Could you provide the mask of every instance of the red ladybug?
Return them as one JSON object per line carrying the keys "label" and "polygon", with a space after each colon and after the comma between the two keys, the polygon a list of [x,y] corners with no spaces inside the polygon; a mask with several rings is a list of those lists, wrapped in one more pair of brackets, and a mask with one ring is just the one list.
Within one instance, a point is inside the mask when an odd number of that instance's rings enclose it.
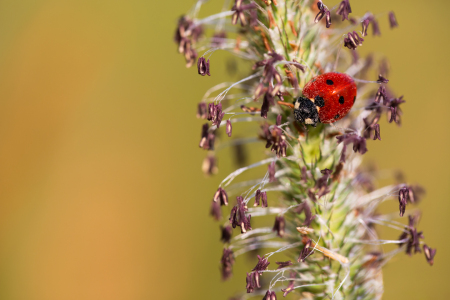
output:
{"label": "red ladybug", "polygon": [[315,77],[304,86],[303,91],[303,96],[295,100],[294,105],[294,116],[297,121],[316,127],[318,122],[325,123],[332,123],[344,117],[351,109],[356,99],[357,92],[357,88],[355,83],[351,76],[343,73],[330,72]]}

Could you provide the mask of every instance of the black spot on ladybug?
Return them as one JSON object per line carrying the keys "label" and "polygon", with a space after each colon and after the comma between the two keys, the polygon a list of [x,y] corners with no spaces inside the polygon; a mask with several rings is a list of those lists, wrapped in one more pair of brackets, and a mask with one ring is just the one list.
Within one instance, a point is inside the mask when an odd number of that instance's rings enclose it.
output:
{"label": "black spot on ladybug", "polygon": [[339,101],[340,104],[344,104],[344,97],[342,96],[340,96]]}
{"label": "black spot on ladybug", "polygon": [[326,80],[327,85],[332,85],[335,83],[331,80],[330,79]]}
{"label": "black spot on ladybug", "polygon": [[357,96],[354,96],[353,103],[355,103],[356,97]]}
{"label": "black spot on ladybug", "polygon": [[314,100],[315,105],[321,108],[322,107],[325,105],[324,99],[322,98],[323,97],[317,96],[314,98],[315,102]]}
{"label": "black spot on ladybug", "polygon": [[334,116],[334,119],[337,119],[341,116],[338,114]]}

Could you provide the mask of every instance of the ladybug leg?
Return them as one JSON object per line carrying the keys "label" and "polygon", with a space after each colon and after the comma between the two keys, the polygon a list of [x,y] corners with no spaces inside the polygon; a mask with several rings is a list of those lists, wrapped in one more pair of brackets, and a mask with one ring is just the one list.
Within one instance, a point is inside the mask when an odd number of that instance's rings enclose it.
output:
{"label": "ladybug leg", "polygon": [[296,99],[294,106],[294,116],[296,120],[304,124],[313,125],[311,126],[316,127],[318,122],[319,122],[319,117],[317,108],[313,101],[305,97],[300,97]]}
{"label": "ladybug leg", "polygon": [[304,127],[302,128],[306,131],[308,131],[308,129],[304,123],[299,123]]}
{"label": "ladybug leg", "polygon": [[304,123],[294,122],[293,123],[293,124],[295,128],[299,134],[301,136],[305,136],[305,132],[308,132],[308,130],[305,124]]}
{"label": "ladybug leg", "polygon": [[281,101],[276,102],[280,105],[288,107],[292,109],[294,109],[294,104],[289,103]]}

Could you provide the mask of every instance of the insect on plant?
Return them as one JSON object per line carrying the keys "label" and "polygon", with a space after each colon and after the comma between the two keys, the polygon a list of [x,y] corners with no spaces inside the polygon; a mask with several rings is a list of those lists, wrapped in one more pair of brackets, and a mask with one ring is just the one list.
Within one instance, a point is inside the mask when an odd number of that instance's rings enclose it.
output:
{"label": "insect on plant", "polygon": [[[380,119],[384,117],[390,123],[401,125],[403,96],[397,96],[388,85],[389,65],[385,57],[372,54],[362,57],[357,53],[364,40],[381,34],[378,22],[384,18],[393,29],[398,26],[394,12],[375,15],[369,12],[362,16],[353,16],[349,0],[344,0],[331,9],[321,1],[295,0],[226,0],[220,13],[201,19],[197,16],[205,1],[197,1],[192,10],[179,19],[175,37],[179,52],[184,55],[187,68],[197,64],[198,75],[214,76],[212,56],[216,51],[227,51],[240,60],[251,62],[252,68],[247,70],[248,76],[233,83],[223,83],[210,88],[198,105],[197,117],[206,121],[202,127],[199,146],[208,153],[201,167],[205,174],[214,176],[218,171],[216,155],[227,145],[235,148],[238,157],[247,157],[241,153],[265,150],[263,159],[249,163],[241,159],[241,166],[225,177],[215,192],[211,191],[210,213],[219,222],[223,247],[220,263],[222,279],[231,279],[236,259],[246,253],[252,253],[244,257],[256,266],[246,273],[246,283],[242,282],[243,293],[234,295],[234,299],[257,299],[274,300],[295,291],[306,299],[381,299],[383,293],[382,268],[392,257],[401,252],[410,255],[423,252],[427,262],[432,266],[436,250],[425,245],[422,232],[417,229],[420,213],[409,208],[418,203],[424,191],[420,186],[404,182],[398,182],[379,188],[375,186],[376,172],[361,165],[362,157],[367,151],[367,140],[381,141]],[[385,226],[398,231],[397,238],[379,238],[374,226]],[[400,213],[381,214],[376,208],[385,200]],[[250,122],[245,137],[234,137],[232,128]],[[250,170],[260,174],[252,179],[241,180],[242,174]],[[223,127],[226,134],[217,137]]]}

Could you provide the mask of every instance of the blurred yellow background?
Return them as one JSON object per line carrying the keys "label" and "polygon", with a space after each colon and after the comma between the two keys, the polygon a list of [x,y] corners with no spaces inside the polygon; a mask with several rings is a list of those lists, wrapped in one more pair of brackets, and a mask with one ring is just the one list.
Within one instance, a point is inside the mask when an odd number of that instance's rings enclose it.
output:
{"label": "blurred yellow background", "polygon": [[[97,299],[226,299],[246,285],[242,274],[246,269],[238,266],[234,281],[221,283],[218,269],[221,247],[217,225],[208,215],[211,196],[227,168],[223,168],[216,177],[205,179],[199,167],[205,153],[198,149],[201,122],[195,119],[195,104],[212,84],[231,79],[226,73],[225,56],[213,55],[210,79],[198,76],[195,69],[185,69],[183,57],[177,54],[172,39],[178,17],[194,4],[194,0],[164,1],[149,0],[96,1],[0,0],[0,299],[34,300]],[[409,181],[421,183],[429,192],[420,206],[424,213],[419,229],[424,230],[427,244],[438,249],[434,267],[428,266],[422,254],[412,257],[398,256],[384,268],[385,299],[448,299],[450,293],[446,284],[450,262],[448,250],[450,175],[450,151],[449,50],[450,36],[446,30],[450,1],[352,0],[352,9],[357,16],[368,10],[375,12],[395,11],[400,24],[394,31],[387,30],[385,17],[381,20],[382,38],[367,38],[364,47],[385,53],[390,58],[392,69],[389,85],[406,99],[402,127],[382,125],[382,142],[369,142],[368,159],[377,162],[379,169],[402,169]],[[223,2],[214,0],[205,5],[202,15],[220,10]],[[224,156],[220,163],[225,166],[228,161]]]}

